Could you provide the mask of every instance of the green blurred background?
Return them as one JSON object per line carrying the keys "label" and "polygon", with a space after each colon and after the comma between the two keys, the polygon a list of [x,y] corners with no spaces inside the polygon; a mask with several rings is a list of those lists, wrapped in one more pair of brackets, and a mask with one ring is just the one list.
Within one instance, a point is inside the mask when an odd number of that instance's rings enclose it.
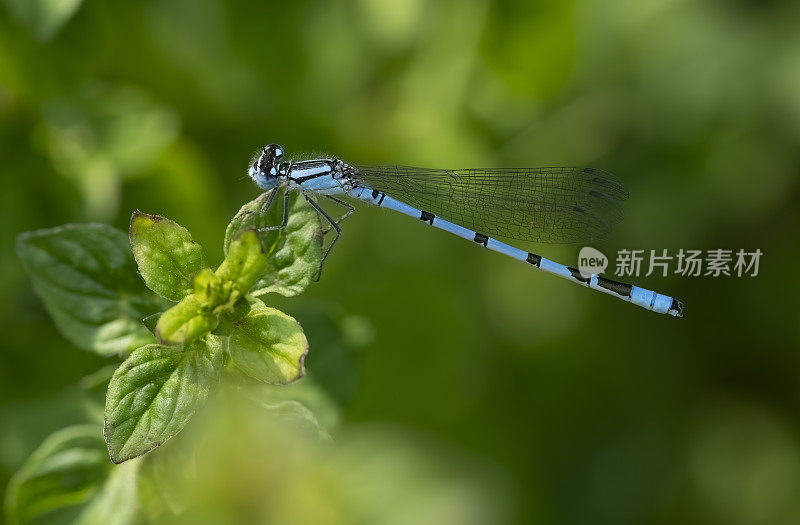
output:
{"label": "green blurred background", "polygon": [[[19,232],[71,222],[104,221],[125,229],[133,209],[165,215],[185,225],[218,262],[225,226],[240,205],[258,195],[245,173],[251,154],[266,142],[280,142],[289,153],[328,153],[356,163],[399,163],[437,167],[589,165],[611,170],[631,191],[624,222],[598,248],[610,255],[621,249],[760,249],[764,252],[758,277],[689,278],[680,276],[639,278],[637,284],[683,299],[686,318],[660,316],[554,278],[398,214],[362,206],[349,220],[320,281],[296,299],[269,298],[302,322],[311,345],[310,373],[317,367],[341,416],[340,436],[367,427],[371,445],[356,449],[368,455],[410,447],[398,462],[438,467],[440,493],[450,493],[472,521],[554,524],[787,524],[800,522],[800,364],[797,292],[800,126],[800,4],[790,1],[586,0],[510,1],[359,0],[278,2],[161,0],[145,1],[3,0],[0,12],[0,363],[0,488],[46,435],[80,418],[74,386],[80,378],[111,362],[78,350],[59,336],[17,260],[12,242]],[[431,514],[401,493],[395,500],[370,502],[398,523],[460,514]],[[532,246],[539,254],[571,265],[581,246]],[[390,477],[410,492],[416,482],[377,467],[373,478]],[[333,478],[363,461],[354,453],[332,469]],[[298,495],[298,508],[316,509],[318,493]],[[356,342],[338,344],[335,325]]]}

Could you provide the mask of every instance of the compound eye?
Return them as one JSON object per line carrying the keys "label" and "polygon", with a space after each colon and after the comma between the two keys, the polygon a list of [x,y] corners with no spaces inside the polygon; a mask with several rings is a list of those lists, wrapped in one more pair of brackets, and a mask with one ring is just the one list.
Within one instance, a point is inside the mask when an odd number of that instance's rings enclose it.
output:
{"label": "compound eye", "polygon": [[284,151],[281,145],[275,144],[270,144],[265,147],[264,152],[266,155],[276,161],[280,161],[284,155]]}

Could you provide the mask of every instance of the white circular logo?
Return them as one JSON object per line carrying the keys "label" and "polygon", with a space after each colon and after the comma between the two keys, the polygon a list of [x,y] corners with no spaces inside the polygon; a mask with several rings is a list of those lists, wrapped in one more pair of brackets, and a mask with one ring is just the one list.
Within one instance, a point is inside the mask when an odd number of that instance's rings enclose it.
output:
{"label": "white circular logo", "polygon": [[594,274],[600,274],[608,267],[608,259],[603,253],[596,249],[587,246],[581,249],[578,256],[578,270],[584,278],[588,278]]}

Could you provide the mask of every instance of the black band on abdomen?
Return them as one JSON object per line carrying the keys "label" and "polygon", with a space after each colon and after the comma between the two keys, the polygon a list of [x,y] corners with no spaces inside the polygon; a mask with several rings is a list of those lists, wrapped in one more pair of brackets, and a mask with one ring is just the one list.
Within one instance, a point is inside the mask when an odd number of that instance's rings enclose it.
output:
{"label": "black band on abdomen", "polygon": [[632,285],[626,283],[618,282],[613,280],[598,276],[597,280],[598,286],[615,293],[623,297],[631,297]]}
{"label": "black band on abdomen", "polygon": [[585,277],[581,274],[579,270],[572,267],[567,267],[567,268],[570,272],[573,278],[582,283],[588,284],[590,280],[590,277]]}

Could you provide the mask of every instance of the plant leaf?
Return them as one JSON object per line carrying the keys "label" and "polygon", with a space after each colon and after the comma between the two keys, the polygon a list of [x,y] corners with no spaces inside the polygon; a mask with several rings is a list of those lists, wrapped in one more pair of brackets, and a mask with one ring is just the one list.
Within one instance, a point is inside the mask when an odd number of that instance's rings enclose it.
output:
{"label": "plant leaf", "polygon": [[295,319],[276,309],[265,306],[259,299],[252,299],[250,303],[250,310],[241,320],[236,323],[230,336],[229,351],[233,363],[248,376],[268,384],[287,384],[302,377],[305,372],[304,363],[308,350],[308,343],[301,326]]}
{"label": "plant leaf", "polygon": [[330,433],[338,428],[341,422],[341,411],[337,404],[319,384],[310,375],[302,381],[298,381],[289,385],[282,385],[278,386],[258,383],[248,380],[247,384],[242,385],[239,390],[242,394],[268,410],[276,412],[298,420],[304,420],[318,427],[321,435],[330,436]]}
{"label": "plant leaf", "polygon": [[219,321],[218,316],[200,303],[196,295],[192,294],[186,297],[177,304],[166,311],[160,317],[156,326],[155,333],[158,340],[164,345],[188,344],[198,339],[215,328]]}
{"label": "plant leaf", "polygon": [[105,399],[108,384],[117,366],[113,364],[104,367],[92,373],[81,378],[78,382],[78,387],[81,394],[81,405],[83,406],[85,414],[91,422],[96,422],[99,426],[103,422]]}
{"label": "plant leaf", "polygon": [[[299,294],[309,285],[318,271],[321,263],[323,234],[318,214],[296,191],[290,195],[289,219],[285,228],[260,233],[269,259],[269,265],[251,292],[254,296],[273,292],[289,297]],[[256,199],[244,205],[230,223],[226,232],[225,249],[227,255],[232,239],[244,229],[261,228],[278,225],[282,222],[283,206],[283,195],[278,191],[268,209],[264,207],[269,203],[273,190],[263,194]]]}
{"label": "plant leaf", "polygon": [[174,301],[179,301],[191,292],[193,279],[206,265],[202,248],[192,238],[188,230],[173,221],[157,215],[151,215],[136,211],[132,214],[130,226],[130,240],[139,271],[148,287],[159,295]]}
{"label": "plant leaf", "polygon": [[112,467],[110,474],[100,491],[91,501],[76,521],[76,525],[124,525],[138,523],[139,491],[138,475],[139,461],[134,461]]}
{"label": "plant leaf", "polygon": [[62,334],[78,347],[104,355],[121,354],[154,340],[140,320],[163,307],[163,301],[147,289],[136,275],[136,266],[128,239],[124,232],[103,224],[75,224],[49,229],[23,233],[17,239],[18,254],[38,293]]}
{"label": "plant leaf", "polygon": [[211,309],[228,300],[233,285],[229,283],[227,287],[223,285],[223,281],[209,268],[206,268],[196,275],[193,281],[194,295],[200,304]]}
{"label": "plant leaf", "polygon": [[162,517],[181,515],[186,509],[186,491],[196,473],[196,460],[202,451],[202,443],[205,437],[204,424],[208,424],[209,418],[198,417],[199,421],[192,427],[181,433],[163,446],[150,452],[143,460],[140,472],[139,485],[142,502],[146,509],[150,523],[169,521]]}
{"label": "plant leaf", "polygon": [[52,522],[55,514],[88,502],[97,494],[112,468],[109,462],[99,426],[93,425],[77,425],[62,429],[50,435],[26,461],[10,482],[6,494],[5,509],[8,522],[23,524],[38,522]]}
{"label": "plant leaf", "polygon": [[135,350],[114,374],[109,386],[106,403],[104,435],[112,461],[119,463],[141,455],[162,444],[180,431],[204,402],[218,381],[226,339],[210,335],[205,340],[181,349],[154,344]]}
{"label": "plant leaf", "polygon": [[276,203],[280,204],[280,193],[274,189],[261,194],[255,199],[243,205],[231,221],[226,229],[223,248],[226,258],[230,247],[230,245],[234,238],[244,231],[250,229],[257,229],[277,225],[281,223],[281,217],[279,213],[275,219]]}
{"label": "plant leaf", "polygon": [[256,229],[248,229],[239,232],[229,245],[226,258],[215,273],[217,277],[223,280],[232,282],[234,288],[242,294],[247,293],[252,286],[256,284],[269,265],[269,260],[265,252],[265,248]]}

